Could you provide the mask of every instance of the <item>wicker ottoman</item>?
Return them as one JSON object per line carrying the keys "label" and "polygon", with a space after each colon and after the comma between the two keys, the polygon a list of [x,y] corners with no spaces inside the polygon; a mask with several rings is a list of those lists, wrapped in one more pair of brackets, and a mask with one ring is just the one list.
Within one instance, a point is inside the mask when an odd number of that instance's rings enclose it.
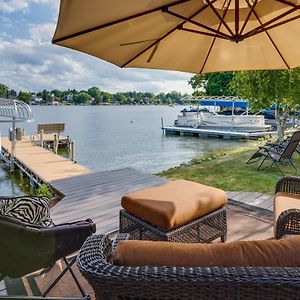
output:
{"label": "wicker ottoman", "polygon": [[162,240],[176,242],[185,242],[189,243],[202,242],[210,242],[220,237],[223,242],[226,240],[227,231],[226,212],[226,204],[228,200],[226,193],[219,189],[185,180],[176,180],[168,183],[128,194],[122,197],[121,204],[123,208],[120,212],[120,233],[129,233],[132,239],[155,240]]}

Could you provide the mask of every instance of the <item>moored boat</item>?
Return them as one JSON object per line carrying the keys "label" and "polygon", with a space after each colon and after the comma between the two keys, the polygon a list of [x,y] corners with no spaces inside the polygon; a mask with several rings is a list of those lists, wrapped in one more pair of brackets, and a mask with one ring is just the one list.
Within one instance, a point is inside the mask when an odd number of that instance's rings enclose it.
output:
{"label": "moored boat", "polygon": [[219,99],[204,99],[199,101],[197,108],[184,109],[175,121],[173,126],[180,127],[188,127],[202,129],[245,132],[258,132],[270,130],[271,126],[265,124],[265,119],[263,115],[257,115],[249,114],[249,102],[244,100],[236,99],[227,100]]}

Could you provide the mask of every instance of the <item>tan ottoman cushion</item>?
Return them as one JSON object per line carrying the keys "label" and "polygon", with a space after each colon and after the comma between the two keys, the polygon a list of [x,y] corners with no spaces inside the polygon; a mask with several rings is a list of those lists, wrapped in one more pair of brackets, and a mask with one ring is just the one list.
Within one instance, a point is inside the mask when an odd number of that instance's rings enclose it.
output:
{"label": "tan ottoman cushion", "polygon": [[284,192],[279,192],[275,195],[274,202],[274,217],[273,221],[274,229],[274,231],[276,227],[276,223],[279,216],[282,212],[287,210],[290,209],[300,209],[300,195]]}
{"label": "tan ottoman cushion", "polygon": [[228,200],[226,193],[219,189],[185,180],[176,180],[162,185],[149,188],[128,194],[122,197],[121,206],[131,213],[159,227],[166,229],[171,229],[176,228],[193,220],[210,213],[225,205]]}
{"label": "tan ottoman cushion", "polygon": [[206,244],[199,244],[177,243],[150,241],[136,241],[132,240],[122,241],[118,244],[116,251],[113,254],[113,263],[117,265],[128,266],[167,266],[190,267],[210,267],[214,266],[223,267],[240,267],[257,266],[272,267],[276,266],[293,267],[300,267],[300,261],[299,249],[300,245],[300,237],[294,237],[281,240],[251,241],[242,241],[226,243]]}

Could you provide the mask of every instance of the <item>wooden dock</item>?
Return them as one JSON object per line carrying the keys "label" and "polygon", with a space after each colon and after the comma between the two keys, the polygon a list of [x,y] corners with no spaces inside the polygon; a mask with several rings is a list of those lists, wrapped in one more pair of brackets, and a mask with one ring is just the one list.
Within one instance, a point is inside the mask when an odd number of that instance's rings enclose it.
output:
{"label": "wooden dock", "polygon": [[261,132],[254,132],[250,133],[246,132],[230,131],[218,130],[193,128],[185,127],[167,126],[169,127],[164,127],[162,128],[165,134],[168,135],[179,135],[183,136],[188,135],[186,136],[208,137],[214,137],[226,139],[257,139],[261,137],[269,137],[277,134],[277,132],[275,131]]}
{"label": "wooden dock", "polygon": [[[36,179],[39,178],[46,183],[50,183],[54,180],[76,176],[91,173],[91,170],[85,167],[80,165],[73,162],[68,159],[56,154],[33,143],[29,139],[25,139],[17,142],[15,155],[16,159],[16,165],[20,168],[29,176],[34,176]],[[11,142],[9,141],[7,137],[2,137],[1,140],[2,151],[6,152],[8,156],[10,153]]]}

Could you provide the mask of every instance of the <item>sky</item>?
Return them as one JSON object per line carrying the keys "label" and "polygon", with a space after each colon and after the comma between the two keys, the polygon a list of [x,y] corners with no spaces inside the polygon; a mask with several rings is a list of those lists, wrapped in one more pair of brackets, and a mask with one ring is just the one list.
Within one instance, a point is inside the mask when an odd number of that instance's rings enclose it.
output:
{"label": "sky", "polygon": [[76,51],[51,44],[51,40],[54,32],[58,14],[59,0],[0,0],[0,82],[12,89],[35,92],[43,90],[50,90],[57,89],[64,90],[76,88],[77,90],[86,89],[93,86],[97,86],[102,90],[114,93],[118,91],[123,92],[132,90],[157,93],[175,90],[190,94],[192,90],[187,81],[192,77],[192,74],[179,72],[139,69],[122,69],[107,62]]}

